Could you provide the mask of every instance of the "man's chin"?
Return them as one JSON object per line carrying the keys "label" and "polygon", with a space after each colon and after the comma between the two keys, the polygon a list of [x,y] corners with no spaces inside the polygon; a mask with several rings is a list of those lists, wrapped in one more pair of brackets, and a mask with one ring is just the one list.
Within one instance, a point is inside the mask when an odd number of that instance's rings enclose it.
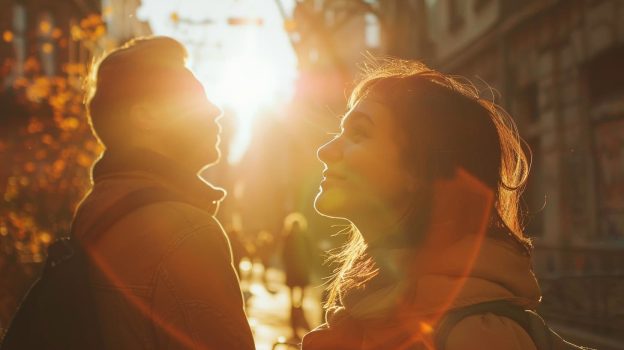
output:
{"label": "man's chin", "polygon": [[220,162],[221,158],[221,153],[219,149],[215,147],[215,150],[209,154],[206,154],[202,156],[200,161],[198,161],[200,167],[199,171],[201,171],[207,168],[215,165]]}

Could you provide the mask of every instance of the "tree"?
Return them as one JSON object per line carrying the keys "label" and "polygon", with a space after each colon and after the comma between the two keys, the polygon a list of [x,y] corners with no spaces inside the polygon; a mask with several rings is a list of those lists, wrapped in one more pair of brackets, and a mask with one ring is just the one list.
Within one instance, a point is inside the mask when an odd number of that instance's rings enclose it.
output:
{"label": "tree", "polygon": [[[0,209],[0,274],[9,288],[0,289],[0,329],[6,324],[22,294],[31,282],[40,263],[44,260],[47,246],[58,237],[68,234],[74,209],[91,185],[89,170],[102,149],[90,131],[83,103],[84,96],[82,86],[87,70],[86,63],[65,64],[62,75],[55,76],[43,75],[39,59],[34,55],[27,58],[24,63],[24,74],[13,82],[12,86],[0,92],[0,124],[4,125],[0,131],[0,191],[2,205]],[[91,15],[81,20],[79,26],[72,28],[71,39],[78,42],[92,53],[97,49],[99,39],[106,33],[99,15]],[[5,59],[0,66],[9,66],[15,63]],[[58,36],[59,43],[69,38]]]}

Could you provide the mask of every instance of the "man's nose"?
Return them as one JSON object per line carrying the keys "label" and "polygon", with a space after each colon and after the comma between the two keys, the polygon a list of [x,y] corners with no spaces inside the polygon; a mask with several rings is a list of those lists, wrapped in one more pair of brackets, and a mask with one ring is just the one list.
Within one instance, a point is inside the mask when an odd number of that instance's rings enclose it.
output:
{"label": "man's nose", "polygon": [[210,102],[208,104],[208,114],[212,117],[210,118],[216,121],[220,120],[223,116],[224,113],[222,109],[216,105]]}

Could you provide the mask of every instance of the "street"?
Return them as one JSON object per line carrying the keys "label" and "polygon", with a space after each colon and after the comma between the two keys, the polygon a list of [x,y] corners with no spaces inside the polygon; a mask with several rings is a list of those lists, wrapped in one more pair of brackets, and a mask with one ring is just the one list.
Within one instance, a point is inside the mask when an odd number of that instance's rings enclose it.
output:
{"label": "street", "polygon": [[[280,269],[268,268],[266,279],[266,287],[262,280],[264,269],[261,263],[255,263],[252,268],[250,261],[242,261],[241,266],[241,287],[246,299],[246,309],[250,325],[253,332],[257,350],[282,350],[299,348],[284,344],[276,346],[276,342],[296,344],[300,341],[293,334],[291,323],[291,312],[289,290],[284,283],[285,276]],[[320,303],[321,286],[311,286],[306,289],[302,309],[295,309],[293,319],[299,337],[303,336],[309,328],[314,328],[320,324],[322,313]]]}

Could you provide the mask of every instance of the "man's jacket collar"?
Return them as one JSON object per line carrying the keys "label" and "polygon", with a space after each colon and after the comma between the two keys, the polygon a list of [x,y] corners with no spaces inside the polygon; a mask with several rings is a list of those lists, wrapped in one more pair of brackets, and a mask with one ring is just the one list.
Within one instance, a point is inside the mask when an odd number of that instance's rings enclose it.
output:
{"label": "man's jacket collar", "polygon": [[122,151],[114,151],[106,150],[100,159],[93,165],[92,178],[94,184],[112,176],[119,176],[125,173],[140,172],[161,181],[168,187],[188,198],[189,202],[210,211],[215,214],[219,203],[225,196],[225,191],[212,185],[201,178],[194,172],[178,162],[155,152],[143,149],[133,149]]}

